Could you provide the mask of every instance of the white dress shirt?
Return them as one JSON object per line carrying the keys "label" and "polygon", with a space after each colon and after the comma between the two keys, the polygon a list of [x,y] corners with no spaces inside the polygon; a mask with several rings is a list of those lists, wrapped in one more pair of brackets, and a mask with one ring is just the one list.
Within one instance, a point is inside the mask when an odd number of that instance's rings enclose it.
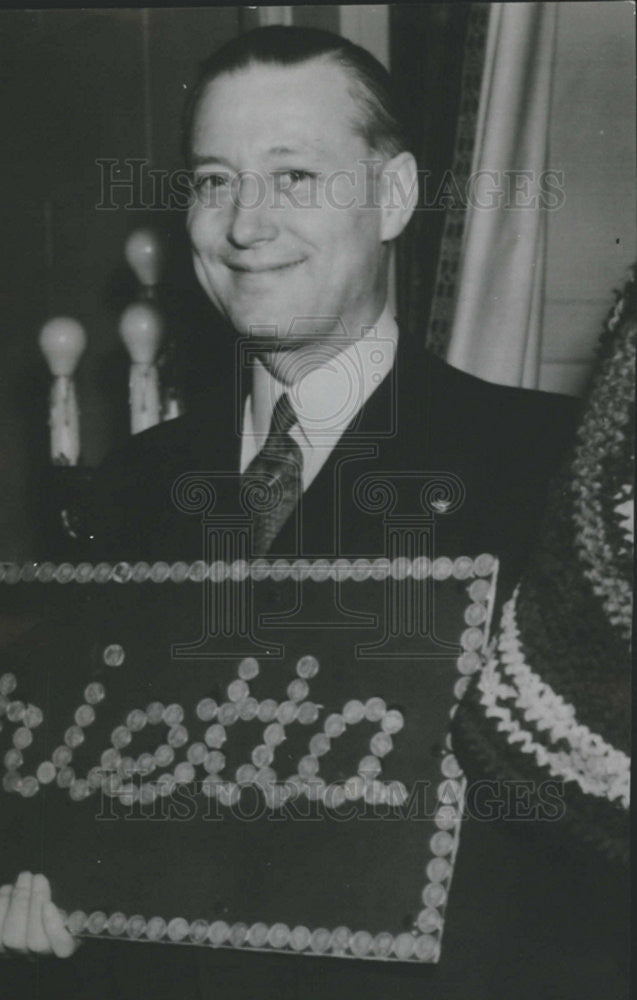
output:
{"label": "white dress shirt", "polygon": [[286,391],[299,421],[289,432],[301,448],[303,459],[303,491],[307,490],[347,427],[374,391],[388,374],[394,364],[398,335],[397,324],[387,305],[376,323],[364,331],[362,337],[346,346],[343,350],[307,371],[300,370],[298,378],[290,385],[285,385],[271,374],[259,360],[255,361],[251,391],[245,402],[242,430],[240,472],[244,471],[263,446],[268,435],[273,408],[280,395]]}

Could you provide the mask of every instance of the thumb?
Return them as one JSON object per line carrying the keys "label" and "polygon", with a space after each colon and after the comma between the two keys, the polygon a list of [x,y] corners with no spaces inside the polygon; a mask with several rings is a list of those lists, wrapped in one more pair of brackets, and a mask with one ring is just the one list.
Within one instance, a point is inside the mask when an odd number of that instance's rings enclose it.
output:
{"label": "thumb", "polygon": [[47,901],[43,903],[42,912],[43,926],[55,955],[61,958],[66,958],[73,954],[79,944],[66,929],[60,912],[53,902]]}

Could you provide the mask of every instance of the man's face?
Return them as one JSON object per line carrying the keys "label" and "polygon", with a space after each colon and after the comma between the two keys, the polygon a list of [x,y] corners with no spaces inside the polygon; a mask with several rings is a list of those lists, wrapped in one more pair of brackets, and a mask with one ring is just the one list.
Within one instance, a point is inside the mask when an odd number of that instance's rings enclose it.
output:
{"label": "man's face", "polygon": [[[314,60],[295,66],[257,65],[216,78],[202,95],[194,120],[192,158],[197,195],[189,211],[188,226],[198,280],[214,304],[240,334],[271,335],[287,342],[321,340],[343,333],[357,337],[362,326],[374,323],[383,308],[386,295],[386,248],[381,239],[381,208],[374,206],[370,160],[377,159],[351,125],[358,109],[347,91],[347,73],[330,61]],[[345,329],[338,326],[333,317],[340,317]]]}

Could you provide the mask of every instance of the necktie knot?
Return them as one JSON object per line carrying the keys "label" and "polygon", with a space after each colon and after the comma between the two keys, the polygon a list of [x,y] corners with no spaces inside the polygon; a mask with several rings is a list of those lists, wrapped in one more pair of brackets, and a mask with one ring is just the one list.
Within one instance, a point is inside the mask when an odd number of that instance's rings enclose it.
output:
{"label": "necktie knot", "polygon": [[277,401],[273,410],[270,427],[270,434],[286,434],[297,421],[297,417],[292,406],[291,402],[287,393],[283,393]]}

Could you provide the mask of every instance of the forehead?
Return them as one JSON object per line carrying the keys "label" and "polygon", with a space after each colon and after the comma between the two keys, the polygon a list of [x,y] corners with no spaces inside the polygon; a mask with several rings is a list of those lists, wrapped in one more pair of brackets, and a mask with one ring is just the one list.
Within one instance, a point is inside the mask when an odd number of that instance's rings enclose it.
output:
{"label": "forehead", "polygon": [[255,64],[240,70],[223,74],[207,86],[199,102],[193,124],[192,152],[195,156],[211,154],[228,157],[247,151],[266,154],[271,149],[283,150],[297,146],[307,148],[313,152],[339,159],[367,150],[366,144],[354,129],[361,113],[349,89],[351,85],[347,71],[330,60],[317,59],[290,66]]}

